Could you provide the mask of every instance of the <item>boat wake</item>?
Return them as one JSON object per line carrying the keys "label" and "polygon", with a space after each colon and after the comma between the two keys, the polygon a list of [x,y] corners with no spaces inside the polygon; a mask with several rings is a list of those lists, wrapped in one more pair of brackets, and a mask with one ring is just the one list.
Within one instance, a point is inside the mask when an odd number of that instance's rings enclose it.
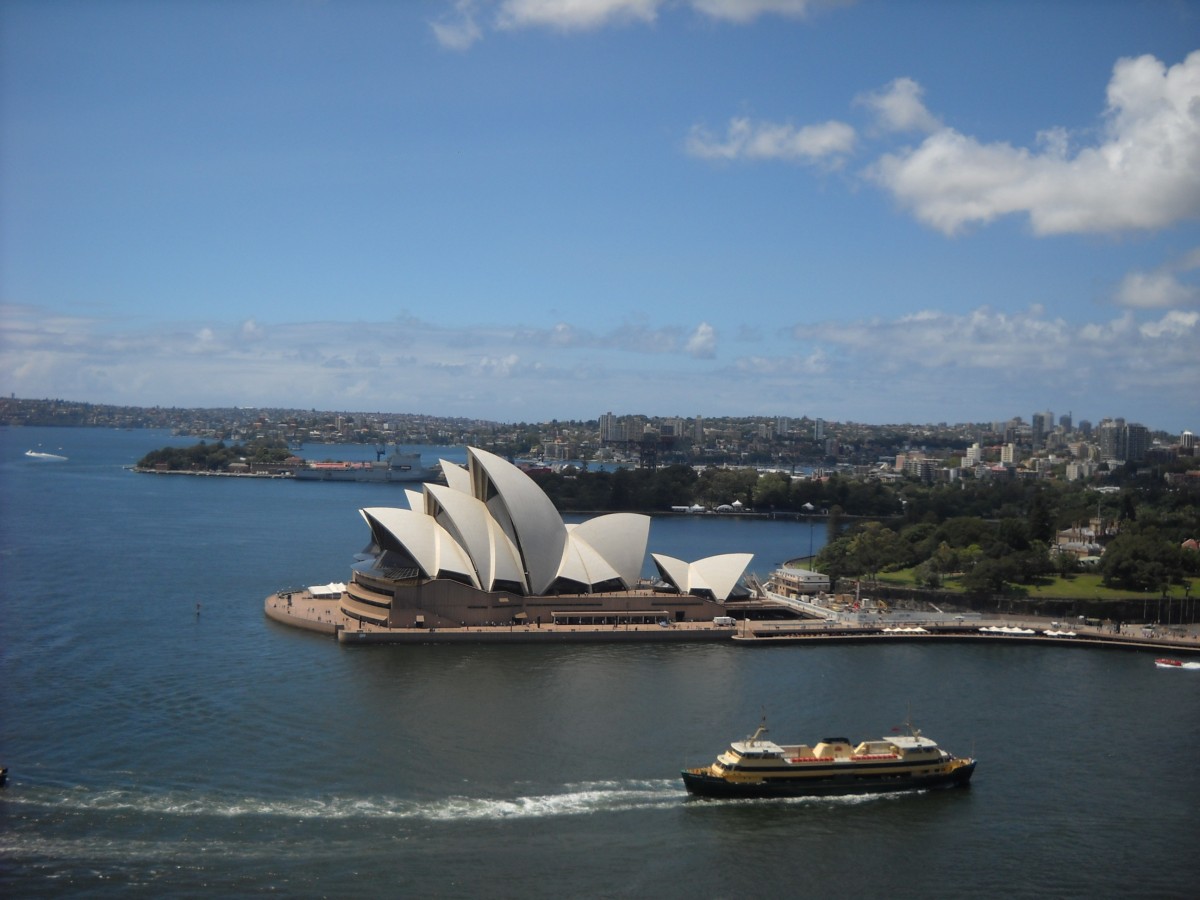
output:
{"label": "boat wake", "polygon": [[458,796],[417,800],[380,795],[356,797],[334,796],[286,799],[173,791],[155,793],[132,789],[95,790],[73,789],[66,792],[34,788],[6,794],[6,803],[80,812],[216,818],[279,817],[291,820],[407,820],[415,822],[447,822],[545,818],[673,807],[687,796],[675,779],[631,782],[606,781],[563,786],[562,791],[494,798]]}
{"label": "boat wake", "polygon": [[41,451],[37,451],[30,449],[25,452],[25,456],[34,460],[48,462],[59,462],[68,460],[67,456]]}
{"label": "boat wake", "polygon": [[689,797],[689,804],[695,807],[762,806],[772,807],[789,806],[817,806],[822,808],[851,807],[866,804],[901,801],[926,792],[922,789],[903,791],[891,791],[872,793],[836,795],[813,795],[790,797],[746,798],[729,798]]}

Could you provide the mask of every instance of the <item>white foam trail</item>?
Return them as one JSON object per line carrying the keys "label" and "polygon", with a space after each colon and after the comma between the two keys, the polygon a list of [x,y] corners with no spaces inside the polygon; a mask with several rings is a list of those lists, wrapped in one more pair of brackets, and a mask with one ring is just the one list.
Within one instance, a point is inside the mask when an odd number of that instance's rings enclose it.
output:
{"label": "white foam trail", "polygon": [[350,820],[357,819],[385,819],[441,822],[544,818],[665,807],[679,803],[685,797],[681,786],[672,780],[649,782],[604,782],[564,786],[564,791],[499,798],[457,796],[428,800],[414,800],[385,796],[282,799],[246,796],[226,796],[178,791],[155,793],[126,789],[96,791],[74,790],[60,795],[44,789],[10,794],[5,801],[46,807],[93,812],[127,812],[187,817],[202,816],[225,818],[278,816],[293,820],[316,819]]}

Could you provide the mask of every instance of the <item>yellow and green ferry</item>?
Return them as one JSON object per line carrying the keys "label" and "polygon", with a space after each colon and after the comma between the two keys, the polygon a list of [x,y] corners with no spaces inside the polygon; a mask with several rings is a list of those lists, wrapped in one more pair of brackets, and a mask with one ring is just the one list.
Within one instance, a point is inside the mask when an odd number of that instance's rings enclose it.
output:
{"label": "yellow and green ferry", "polygon": [[687,791],[697,796],[715,798],[762,798],[853,794],[968,786],[976,765],[976,759],[953,756],[911,726],[908,733],[853,744],[844,737],[823,738],[813,746],[804,744],[780,745],[762,737],[768,731],[764,721],[749,738],[733,742],[711,765],[684,769],[681,774]]}

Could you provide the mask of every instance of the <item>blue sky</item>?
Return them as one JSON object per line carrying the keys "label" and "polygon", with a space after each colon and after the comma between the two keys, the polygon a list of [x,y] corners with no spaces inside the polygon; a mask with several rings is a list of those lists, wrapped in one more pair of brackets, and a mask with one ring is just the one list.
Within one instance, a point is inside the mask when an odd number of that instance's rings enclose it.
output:
{"label": "blue sky", "polygon": [[1177,2],[818,2],[810,0],[460,0],[456,2],[7,2],[0,9],[0,392],[134,405],[269,406],[424,413],[515,421],[593,418],[606,411],[660,415],[783,415],[878,423],[998,420],[1045,410],[1081,418],[1116,416],[1173,431],[1200,427],[1200,4]]}

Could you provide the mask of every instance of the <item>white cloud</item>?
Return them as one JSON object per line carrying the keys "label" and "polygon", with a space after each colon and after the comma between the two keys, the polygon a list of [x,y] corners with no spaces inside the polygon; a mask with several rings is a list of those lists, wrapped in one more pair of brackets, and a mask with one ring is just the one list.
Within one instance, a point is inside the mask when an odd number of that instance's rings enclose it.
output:
{"label": "white cloud", "polygon": [[710,323],[658,326],[636,319],[599,334],[563,321],[544,328],[441,326],[410,317],[391,321],[272,323],[266,339],[246,341],[244,321],[146,328],[119,321],[67,316],[36,308],[0,305],[0,392],[26,397],[61,397],[92,402],[188,406],[243,405],[426,412],[513,421],[587,416],[618,403],[653,414],[812,414],[834,419],[882,422],[985,419],[1045,405],[1048,398],[1094,416],[1121,415],[1176,429],[1195,425],[1200,413],[1195,385],[1200,383],[1200,311],[1171,310],[1155,316],[1130,309],[1109,320],[1072,325],[1036,306],[1013,314],[983,307],[961,315],[932,309],[895,317],[797,324],[789,338],[766,331],[745,358],[721,360],[716,330]]}
{"label": "white cloud", "polygon": [[855,102],[872,110],[876,113],[878,127],[885,131],[898,132],[914,131],[931,132],[942,128],[941,123],[925,106],[922,100],[923,89],[915,80],[906,77],[896,79],[881,90],[860,95]]}
{"label": "white cloud", "polygon": [[1175,308],[1200,304],[1200,286],[1184,280],[1190,273],[1200,269],[1200,248],[1195,248],[1177,259],[1169,261],[1152,272],[1133,271],[1127,274],[1115,292],[1114,298],[1117,305],[1142,309]]}
{"label": "white cloud", "polygon": [[547,28],[565,32],[577,32],[631,24],[651,24],[656,22],[661,11],[683,7],[712,20],[737,24],[747,24],[769,15],[802,19],[816,10],[849,5],[855,0],[501,0],[497,3],[488,3],[484,0],[454,0],[450,11],[430,24],[439,43],[450,49],[465,50],[483,38],[483,27],[480,23],[485,8],[491,11],[490,25],[498,30],[514,30],[532,28]]}
{"label": "white cloud", "polygon": [[698,12],[715,19],[744,23],[750,22],[761,16],[769,14],[799,18],[807,16],[810,12],[824,8],[849,5],[852,0],[790,0],[691,0],[691,4]]}
{"label": "white cloud", "polygon": [[505,0],[500,5],[497,17],[497,28],[549,27],[564,30],[587,30],[611,24],[621,24],[632,21],[652,23],[663,0]]}
{"label": "white cloud", "polygon": [[685,352],[692,357],[708,359],[715,358],[716,354],[716,333],[714,328],[706,322],[702,322],[688,338],[685,345]]}
{"label": "white cloud", "polygon": [[1103,140],[1070,156],[1068,135],[1061,129],[1050,129],[1040,134],[1041,153],[999,142],[986,144],[946,127],[932,134],[918,146],[883,155],[867,174],[923,222],[948,234],[1010,214],[1027,214],[1035,234],[1098,233],[1159,229],[1200,214],[1200,57],[1199,50],[1169,69],[1151,55],[1117,61],[1108,88],[1108,104]]}
{"label": "white cloud", "polygon": [[478,0],[456,0],[451,11],[438,20],[431,22],[430,25],[439,44],[449,49],[458,50],[466,50],[483,38],[483,32],[477,21]]}
{"label": "white cloud", "polygon": [[1155,371],[1190,372],[1200,384],[1200,359],[1193,349],[1200,344],[1200,313],[1169,312],[1160,319],[1137,324],[1130,312],[1110,321],[1077,326],[1058,318],[1049,318],[1039,306],[1019,313],[1004,313],[982,307],[966,314],[926,311],[893,319],[797,326],[793,337],[803,345],[816,342],[890,377],[917,370],[930,370],[963,388],[993,380],[997,383],[1042,381],[1055,387],[1046,391],[1053,394],[1064,380],[1076,379],[1094,387],[1129,387],[1144,361],[1153,359]]}
{"label": "white cloud", "polygon": [[1200,337],[1200,330],[1196,327],[1200,319],[1200,313],[1192,312],[1171,311],[1157,322],[1150,322],[1143,324],[1140,328],[1142,335],[1151,340],[1166,338],[1197,341]]}
{"label": "white cloud", "polygon": [[477,374],[484,377],[496,377],[505,378],[510,376],[520,363],[520,357],[515,354],[509,354],[499,357],[484,356],[477,361],[474,367]]}
{"label": "white cloud", "polygon": [[1117,291],[1116,300],[1120,305],[1138,308],[1169,308],[1195,304],[1200,301],[1200,288],[1182,283],[1173,273],[1160,271],[1151,273],[1135,272],[1129,273],[1122,282]]}
{"label": "white cloud", "polygon": [[843,158],[853,150],[856,137],[854,129],[845,123],[833,121],[798,128],[788,125],[765,122],[755,123],[746,117],[731,119],[724,139],[715,137],[702,127],[694,127],[686,143],[687,151],[694,156],[708,159],[731,160],[743,159],[796,161],[806,163],[822,163],[834,167],[841,164]]}

